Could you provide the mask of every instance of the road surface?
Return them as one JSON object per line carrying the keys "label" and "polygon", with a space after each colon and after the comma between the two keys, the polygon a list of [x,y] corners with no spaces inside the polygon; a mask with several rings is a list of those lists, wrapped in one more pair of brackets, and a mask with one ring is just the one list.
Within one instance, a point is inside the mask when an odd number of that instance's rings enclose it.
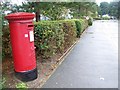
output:
{"label": "road surface", "polygon": [[83,34],[78,42],[70,53],[65,59],[63,62],[57,69],[53,74],[47,81],[43,86],[42,88],[118,88],[118,21],[114,21],[111,20],[107,21],[94,21],[93,25],[88,28],[87,29]]}

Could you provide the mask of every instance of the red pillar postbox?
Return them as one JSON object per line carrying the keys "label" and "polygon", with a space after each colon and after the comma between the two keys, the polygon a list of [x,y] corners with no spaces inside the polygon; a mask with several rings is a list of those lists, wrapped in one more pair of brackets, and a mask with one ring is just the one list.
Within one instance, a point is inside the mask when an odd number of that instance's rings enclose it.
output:
{"label": "red pillar postbox", "polygon": [[33,22],[34,14],[30,13],[21,12],[10,14],[4,17],[9,21],[10,34],[10,38],[12,47],[12,51],[14,63],[14,67],[16,76],[23,81],[29,81],[33,80],[37,78],[37,74],[36,61],[35,54],[34,39],[34,35],[33,31],[34,27]]}

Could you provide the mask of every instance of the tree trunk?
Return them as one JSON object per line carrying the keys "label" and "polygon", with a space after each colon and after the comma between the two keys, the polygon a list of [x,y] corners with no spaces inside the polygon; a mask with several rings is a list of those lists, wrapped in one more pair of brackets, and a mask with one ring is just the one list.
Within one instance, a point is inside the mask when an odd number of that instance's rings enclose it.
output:
{"label": "tree trunk", "polygon": [[36,11],[36,22],[40,21],[40,11]]}
{"label": "tree trunk", "polygon": [[78,18],[80,18],[81,12],[80,14],[81,10],[80,4],[78,10],[79,10],[79,14]]}
{"label": "tree trunk", "polygon": [[86,16],[88,16],[87,13],[87,7],[86,10]]}
{"label": "tree trunk", "polygon": [[39,4],[39,2],[35,2],[36,4],[35,8],[36,6],[36,13],[35,11],[36,17],[36,22],[40,21],[40,9],[38,8]]}

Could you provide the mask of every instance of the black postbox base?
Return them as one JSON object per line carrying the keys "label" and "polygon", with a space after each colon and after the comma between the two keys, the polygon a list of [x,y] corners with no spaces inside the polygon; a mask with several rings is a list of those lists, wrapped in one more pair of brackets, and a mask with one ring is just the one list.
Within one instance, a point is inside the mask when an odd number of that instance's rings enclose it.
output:
{"label": "black postbox base", "polygon": [[37,72],[37,68],[35,68],[35,69],[24,72],[16,72],[15,70],[15,76],[22,81],[25,82],[31,81],[37,79],[38,74],[37,76],[38,73]]}

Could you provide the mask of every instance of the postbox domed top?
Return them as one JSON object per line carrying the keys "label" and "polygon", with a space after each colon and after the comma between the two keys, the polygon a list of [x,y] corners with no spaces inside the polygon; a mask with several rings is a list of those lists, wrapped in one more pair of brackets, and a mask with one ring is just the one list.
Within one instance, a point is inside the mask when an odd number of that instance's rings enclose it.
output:
{"label": "postbox domed top", "polygon": [[16,12],[18,13],[13,13],[6,16],[5,15],[5,19],[10,20],[19,20],[22,19],[20,20],[29,19],[33,19],[35,15],[31,13],[23,12]]}

